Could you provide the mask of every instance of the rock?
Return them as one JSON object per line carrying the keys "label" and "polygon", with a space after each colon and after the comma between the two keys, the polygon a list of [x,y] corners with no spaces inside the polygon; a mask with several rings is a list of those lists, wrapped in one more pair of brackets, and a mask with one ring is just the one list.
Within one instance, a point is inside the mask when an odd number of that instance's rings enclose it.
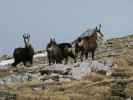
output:
{"label": "rock", "polygon": [[[87,60],[82,62],[78,62],[73,64],[65,64],[67,65],[61,64],[56,64],[49,66],[46,64],[35,64],[31,67],[25,67],[20,69],[16,68],[17,70],[18,71],[13,71],[10,76],[3,77],[0,81],[1,84],[4,84],[4,82],[8,84],[11,83],[16,83],[14,84],[22,83],[28,81],[36,80],[40,81],[41,80],[45,82],[48,80],[59,81],[63,81],[78,80],[82,79],[82,77],[89,73],[93,71],[98,73],[110,75],[111,71],[112,61],[112,59],[107,59],[107,58],[101,61],[89,61]],[[20,66],[22,67],[21,64]]]}
{"label": "rock", "polygon": [[5,54],[1,56],[0,59],[1,60],[7,60],[13,58],[9,55]]}
{"label": "rock", "polygon": [[41,70],[39,71],[41,75],[47,74],[48,75],[52,73],[52,71],[48,70]]}
{"label": "rock", "polygon": [[43,81],[49,80],[51,78],[47,75],[44,75],[40,77],[40,80]]}
{"label": "rock", "polygon": [[26,73],[22,73],[20,74],[13,74],[9,76],[1,78],[0,83],[3,84],[7,84],[14,83],[15,84],[20,83],[20,84],[27,81],[35,80],[39,80],[38,76],[39,78],[38,74],[30,75],[32,74]]}
{"label": "rock", "polygon": [[7,92],[1,91],[0,92],[0,100],[16,100],[16,94]]}
{"label": "rock", "polygon": [[51,79],[57,81],[58,81],[60,76],[58,75],[60,74],[54,74],[54,73],[50,75],[44,75],[43,78],[42,76],[40,80],[45,81]]}
{"label": "rock", "polygon": [[59,82],[71,82],[71,79],[67,78],[59,78]]}
{"label": "rock", "polygon": [[80,80],[85,74],[86,76],[86,74],[91,72],[90,63],[84,62],[83,61],[80,65],[80,67],[73,68],[72,73],[72,77],[75,79]]}
{"label": "rock", "polygon": [[62,75],[66,75],[70,74],[72,67],[72,66],[65,65],[61,64],[57,64],[50,66],[41,70],[40,71],[41,75],[45,74],[49,75],[53,73],[61,74]]}
{"label": "rock", "polygon": [[105,59],[104,60],[104,65],[110,67],[114,66],[113,65],[113,58],[107,58]]}
{"label": "rock", "polygon": [[109,72],[113,69],[109,66],[106,66],[102,63],[100,63],[97,61],[92,61],[91,66],[90,64],[91,70],[91,71],[96,72],[103,74],[107,75],[105,74]]}
{"label": "rock", "polygon": [[0,69],[6,69],[11,67],[10,64],[14,62],[14,59],[7,59],[9,60],[4,60],[0,61]]}
{"label": "rock", "polygon": [[52,80],[59,81],[59,75],[58,74],[54,74],[54,73],[50,75],[50,77]]}
{"label": "rock", "polygon": [[54,80],[50,79],[49,79],[44,82],[48,84],[55,82]]}

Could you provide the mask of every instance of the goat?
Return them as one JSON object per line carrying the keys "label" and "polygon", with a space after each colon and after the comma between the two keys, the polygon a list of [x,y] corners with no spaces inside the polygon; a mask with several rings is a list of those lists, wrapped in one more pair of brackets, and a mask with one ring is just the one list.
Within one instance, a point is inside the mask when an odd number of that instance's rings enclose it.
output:
{"label": "goat", "polygon": [[15,66],[21,62],[24,62],[22,63],[26,66],[27,62],[29,62],[32,66],[33,61],[34,51],[34,49],[30,43],[30,35],[28,34],[24,34],[23,37],[25,45],[25,47],[23,48],[16,48],[13,53],[14,61],[14,63],[12,63],[12,66]]}
{"label": "goat", "polygon": [[76,58],[71,49],[72,47],[73,46],[69,43],[61,43],[57,44],[55,40],[56,39],[50,39],[50,41],[47,46],[46,48],[48,55],[49,65],[51,65],[51,63],[61,63],[63,59],[64,60],[65,58],[65,63],[66,65],[68,61],[68,57],[70,57],[74,59],[74,62],[76,62]]}

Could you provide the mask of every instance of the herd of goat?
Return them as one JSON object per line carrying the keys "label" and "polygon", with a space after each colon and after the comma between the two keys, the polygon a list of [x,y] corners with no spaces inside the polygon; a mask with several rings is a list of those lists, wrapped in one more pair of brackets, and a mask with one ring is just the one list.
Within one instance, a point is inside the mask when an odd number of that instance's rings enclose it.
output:
{"label": "herd of goat", "polygon": [[[92,56],[92,60],[94,60],[94,57],[95,51],[97,47],[97,42],[98,34],[101,34],[98,36],[103,37],[103,34],[101,32],[101,25],[99,25],[99,27],[94,29],[91,35],[89,36],[80,37],[75,40],[71,43],[57,43],[56,40],[51,38],[49,43],[48,43],[46,47],[47,55],[49,63],[49,65],[56,63],[62,63],[63,60],[65,60],[65,64],[67,64],[68,60],[69,57],[73,58],[74,62],[76,62],[78,55],[79,55],[81,61],[83,61],[84,56],[87,60],[88,58],[88,53],[91,52]],[[30,35],[28,34],[24,34],[23,37],[25,45],[25,47],[23,48],[16,48],[13,53],[14,60],[14,64],[13,62],[12,66],[15,66],[21,62],[25,65],[28,63],[30,63],[32,66],[33,61],[33,57],[35,53],[33,48],[30,42]]]}

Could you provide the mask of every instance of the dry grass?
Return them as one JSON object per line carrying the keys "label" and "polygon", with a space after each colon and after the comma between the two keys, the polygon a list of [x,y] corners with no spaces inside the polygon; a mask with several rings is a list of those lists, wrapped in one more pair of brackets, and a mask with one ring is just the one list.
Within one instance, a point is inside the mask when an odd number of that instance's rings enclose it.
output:
{"label": "dry grass", "polygon": [[[109,87],[103,86],[96,86],[89,88],[91,87],[85,87],[87,84],[87,82],[84,83],[78,83],[80,84],[76,83],[75,84],[73,83],[69,83],[69,85],[64,85],[62,86],[49,88],[48,90],[40,91],[33,91],[30,89],[24,89],[23,92],[19,93],[17,99],[18,100],[25,100],[23,99],[28,100],[105,100],[103,99],[105,95],[108,95],[109,89]],[[90,83],[89,81],[88,84]],[[68,87],[70,88],[65,88]]]}
{"label": "dry grass", "polygon": [[96,82],[104,80],[106,76],[102,75],[92,72],[83,77],[84,80],[89,80],[93,82]]}
{"label": "dry grass", "polygon": [[65,85],[56,86],[52,86],[47,89],[43,90],[39,89],[41,90],[36,90],[32,88],[28,87],[24,87],[12,89],[10,87],[10,91],[17,93],[17,100],[104,100],[104,97],[109,95],[110,91],[110,89],[108,85],[103,82],[99,83],[101,82],[95,83],[94,81],[93,83],[89,81],[83,81],[83,80],[79,82],[75,82],[64,84]]}
{"label": "dry grass", "polygon": [[129,83],[126,91],[126,92],[128,95],[133,96],[133,83],[130,84]]}
{"label": "dry grass", "polygon": [[[34,84],[35,85],[40,83],[36,82],[24,83],[21,87],[12,85],[10,85],[8,89],[13,92],[17,93],[17,100],[104,100],[106,96],[109,96],[110,94],[110,87],[109,83],[111,83],[110,78],[111,77],[106,77],[106,76],[94,73],[91,73],[83,77],[83,79],[79,81],[75,81],[58,84],[54,83],[51,85],[47,85],[49,86],[44,89],[40,88],[42,87],[34,88]],[[133,35],[130,36],[125,38],[120,38],[109,40],[110,44],[107,44],[107,47],[112,48],[121,48],[117,50],[116,51],[116,55],[118,52],[118,55],[116,56],[110,56],[110,53],[113,53],[111,52],[104,52],[97,55],[97,58],[103,59],[105,56],[105,60],[107,58],[113,58],[113,67],[117,67],[123,69],[127,71],[128,70],[131,74],[133,71],[133,67],[132,69],[133,63],[133,46],[127,46],[129,41],[133,41]],[[133,95],[133,83],[129,84],[127,88],[127,92],[129,95]],[[3,71],[0,75],[4,75],[4,73]],[[9,73],[7,73],[5,72],[5,75]],[[1,86],[0,89],[2,89]],[[133,77],[132,75],[131,77]]]}
{"label": "dry grass", "polygon": [[23,86],[19,87],[14,85],[10,85],[9,91],[16,93],[17,93],[17,100],[104,100],[103,98],[107,95],[109,95],[109,90],[110,90],[109,86],[102,81],[93,82],[88,80],[82,80],[80,81],[76,81],[64,83],[57,85],[58,84],[53,85],[49,85],[49,87],[48,88],[43,90],[43,89],[40,88],[36,89],[35,88],[25,84]]}

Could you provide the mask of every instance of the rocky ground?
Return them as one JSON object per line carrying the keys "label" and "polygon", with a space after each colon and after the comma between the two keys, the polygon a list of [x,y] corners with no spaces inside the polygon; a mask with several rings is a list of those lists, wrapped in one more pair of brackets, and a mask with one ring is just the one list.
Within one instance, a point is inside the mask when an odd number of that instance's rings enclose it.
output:
{"label": "rocky ground", "polygon": [[[133,95],[133,85],[132,81],[133,77],[132,74],[133,70],[132,65],[133,67],[133,35],[128,35],[130,36],[124,37],[111,39],[101,44],[99,44],[99,47],[96,53],[96,59],[97,60],[93,61],[91,59],[83,61],[83,62],[78,61],[77,63],[72,63],[74,62],[70,59],[69,63],[65,65],[63,64],[56,64],[49,66],[48,67],[45,51],[39,51],[34,57],[34,62],[33,66],[29,67],[25,67],[21,64],[14,68],[9,65],[13,62],[13,61],[12,57],[5,55],[1,57],[0,62],[0,100],[13,100],[25,100],[79,100],[132,100],[131,98]],[[121,92],[125,91],[124,92],[125,96],[124,99],[120,98],[115,99],[114,95],[113,94],[113,99],[111,99],[113,93],[112,92],[113,88],[112,86],[116,81],[114,76],[118,75],[114,72],[119,69],[124,70],[129,77],[123,78],[122,77],[122,81],[126,79],[126,84]],[[118,82],[122,83],[123,85],[123,82]]]}

